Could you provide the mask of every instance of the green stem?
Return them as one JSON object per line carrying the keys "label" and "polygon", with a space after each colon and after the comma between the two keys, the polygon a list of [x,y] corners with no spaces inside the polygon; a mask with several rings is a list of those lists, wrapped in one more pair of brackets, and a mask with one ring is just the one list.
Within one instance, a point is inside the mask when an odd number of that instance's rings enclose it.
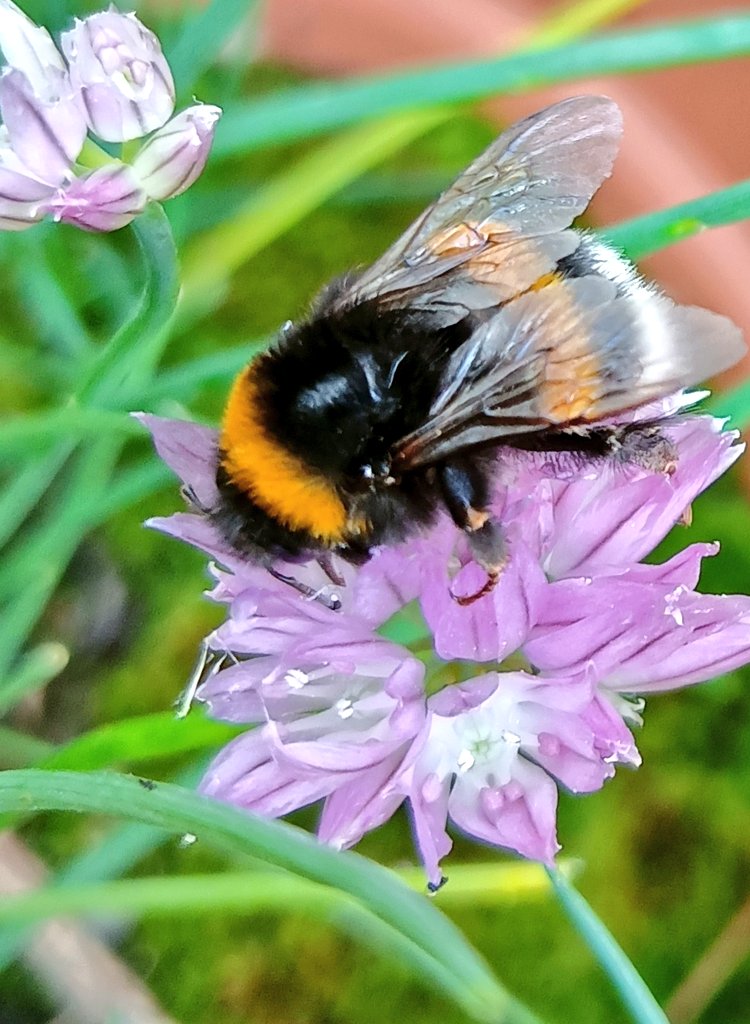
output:
{"label": "green stem", "polygon": [[564,910],[614,987],[635,1024],[669,1024],[668,1019],[632,963],[614,938],[583,897],[558,870],[548,870],[548,875],[557,896]]}

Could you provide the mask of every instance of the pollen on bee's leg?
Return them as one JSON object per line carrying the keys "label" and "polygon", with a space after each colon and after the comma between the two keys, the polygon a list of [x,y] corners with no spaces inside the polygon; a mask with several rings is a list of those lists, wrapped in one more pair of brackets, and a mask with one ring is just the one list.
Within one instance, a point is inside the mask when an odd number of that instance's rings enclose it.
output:
{"label": "pollen on bee's leg", "polygon": [[487,571],[487,579],[485,583],[479,590],[472,594],[461,596],[455,594],[451,592],[451,596],[456,603],[460,606],[467,606],[471,604],[490,593],[494,590],[502,570],[500,569],[495,571]]}
{"label": "pollen on bee's leg", "polygon": [[[471,509],[472,516],[467,516],[467,525],[465,529],[473,559],[487,574],[487,579],[481,588],[473,594],[461,596],[451,593],[451,597],[461,606],[469,605],[490,593],[494,588],[508,561],[508,556],[502,531],[498,523],[486,512]],[[472,518],[476,525],[472,529]]]}
{"label": "pollen on bee's leg", "polygon": [[636,466],[650,472],[672,476],[676,470],[678,462],[678,453],[673,443],[664,434],[658,425],[651,424],[632,424],[612,432],[608,443],[611,455],[618,462]]}

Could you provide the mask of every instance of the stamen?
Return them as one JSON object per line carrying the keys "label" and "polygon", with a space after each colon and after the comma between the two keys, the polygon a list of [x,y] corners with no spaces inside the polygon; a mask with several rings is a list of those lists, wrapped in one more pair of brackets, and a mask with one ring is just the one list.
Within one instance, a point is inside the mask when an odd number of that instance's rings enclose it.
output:
{"label": "stamen", "polygon": [[343,698],[336,702],[335,707],[338,715],[342,720],[346,720],[352,717],[354,713],[353,701]]}
{"label": "stamen", "polygon": [[292,668],[285,674],[284,678],[290,688],[297,690],[301,689],[311,681],[309,675],[302,670],[297,668]]}

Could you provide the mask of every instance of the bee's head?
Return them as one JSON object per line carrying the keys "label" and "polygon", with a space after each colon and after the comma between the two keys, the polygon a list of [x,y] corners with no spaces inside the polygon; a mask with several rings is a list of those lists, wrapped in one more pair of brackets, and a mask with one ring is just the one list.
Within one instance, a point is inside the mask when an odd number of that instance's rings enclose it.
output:
{"label": "bee's head", "polygon": [[387,353],[380,356],[374,346],[351,344],[351,340],[337,337],[327,322],[314,321],[297,328],[286,328],[278,346],[258,359],[255,366],[264,427],[283,447],[310,467],[345,488],[371,485],[372,481],[389,476],[389,449],[402,433],[399,399],[393,387],[393,361]]}

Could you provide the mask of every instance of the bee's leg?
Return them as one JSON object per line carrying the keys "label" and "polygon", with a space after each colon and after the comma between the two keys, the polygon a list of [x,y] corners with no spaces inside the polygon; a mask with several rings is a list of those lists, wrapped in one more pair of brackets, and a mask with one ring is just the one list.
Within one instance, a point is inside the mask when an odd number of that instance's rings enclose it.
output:
{"label": "bee's leg", "polygon": [[314,600],[333,611],[339,611],[342,606],[341,598],[335,594],[328,595],[311,587],[292,576],[284,574],[270,566],[266,569],[272,577],[290,586],[308,600]]}
{"label": "bee's leg", "polygon": [[660,421],[645,421],[639,423],[599,426],[580,425],[553,432],[541,432],[514,440],[513,446],[520,449],[553,453],[567,453],[584,458],[603,459],[625,466],[637,466],[649,472],[671,475],[676,470],[678,455],[675,446],[663,432]]}
{"label": "bee's leg", "polygon": [[438,470],[439,481],[444,501],[455,523],[466,533],[473,558],[487,574],[487,581],[476,593],[463,597],[453,597],[460,605],[468,605],[491,592],[507,562],[507,552],[501,528],[486,509],[488,498],[487,481],[480,465],[463,460],[455,460],[441,465]]}
{"label": "bee's leg", "polygon": [[331,553],[327,551],[317,556],[316,561],[324,573],[331,582],[337,586],[342,587],[346,586],[346,581],[335,568],[332,561]]}
{"label": "bee's leg", "polygon": [[606,428],[601,428],[606,446],[606,454],[615,461],[628,465],[634,465],[651,472],[672,475],[676,469],[679,456],[674,445],[662,431],[658,423],[644,422]]}

